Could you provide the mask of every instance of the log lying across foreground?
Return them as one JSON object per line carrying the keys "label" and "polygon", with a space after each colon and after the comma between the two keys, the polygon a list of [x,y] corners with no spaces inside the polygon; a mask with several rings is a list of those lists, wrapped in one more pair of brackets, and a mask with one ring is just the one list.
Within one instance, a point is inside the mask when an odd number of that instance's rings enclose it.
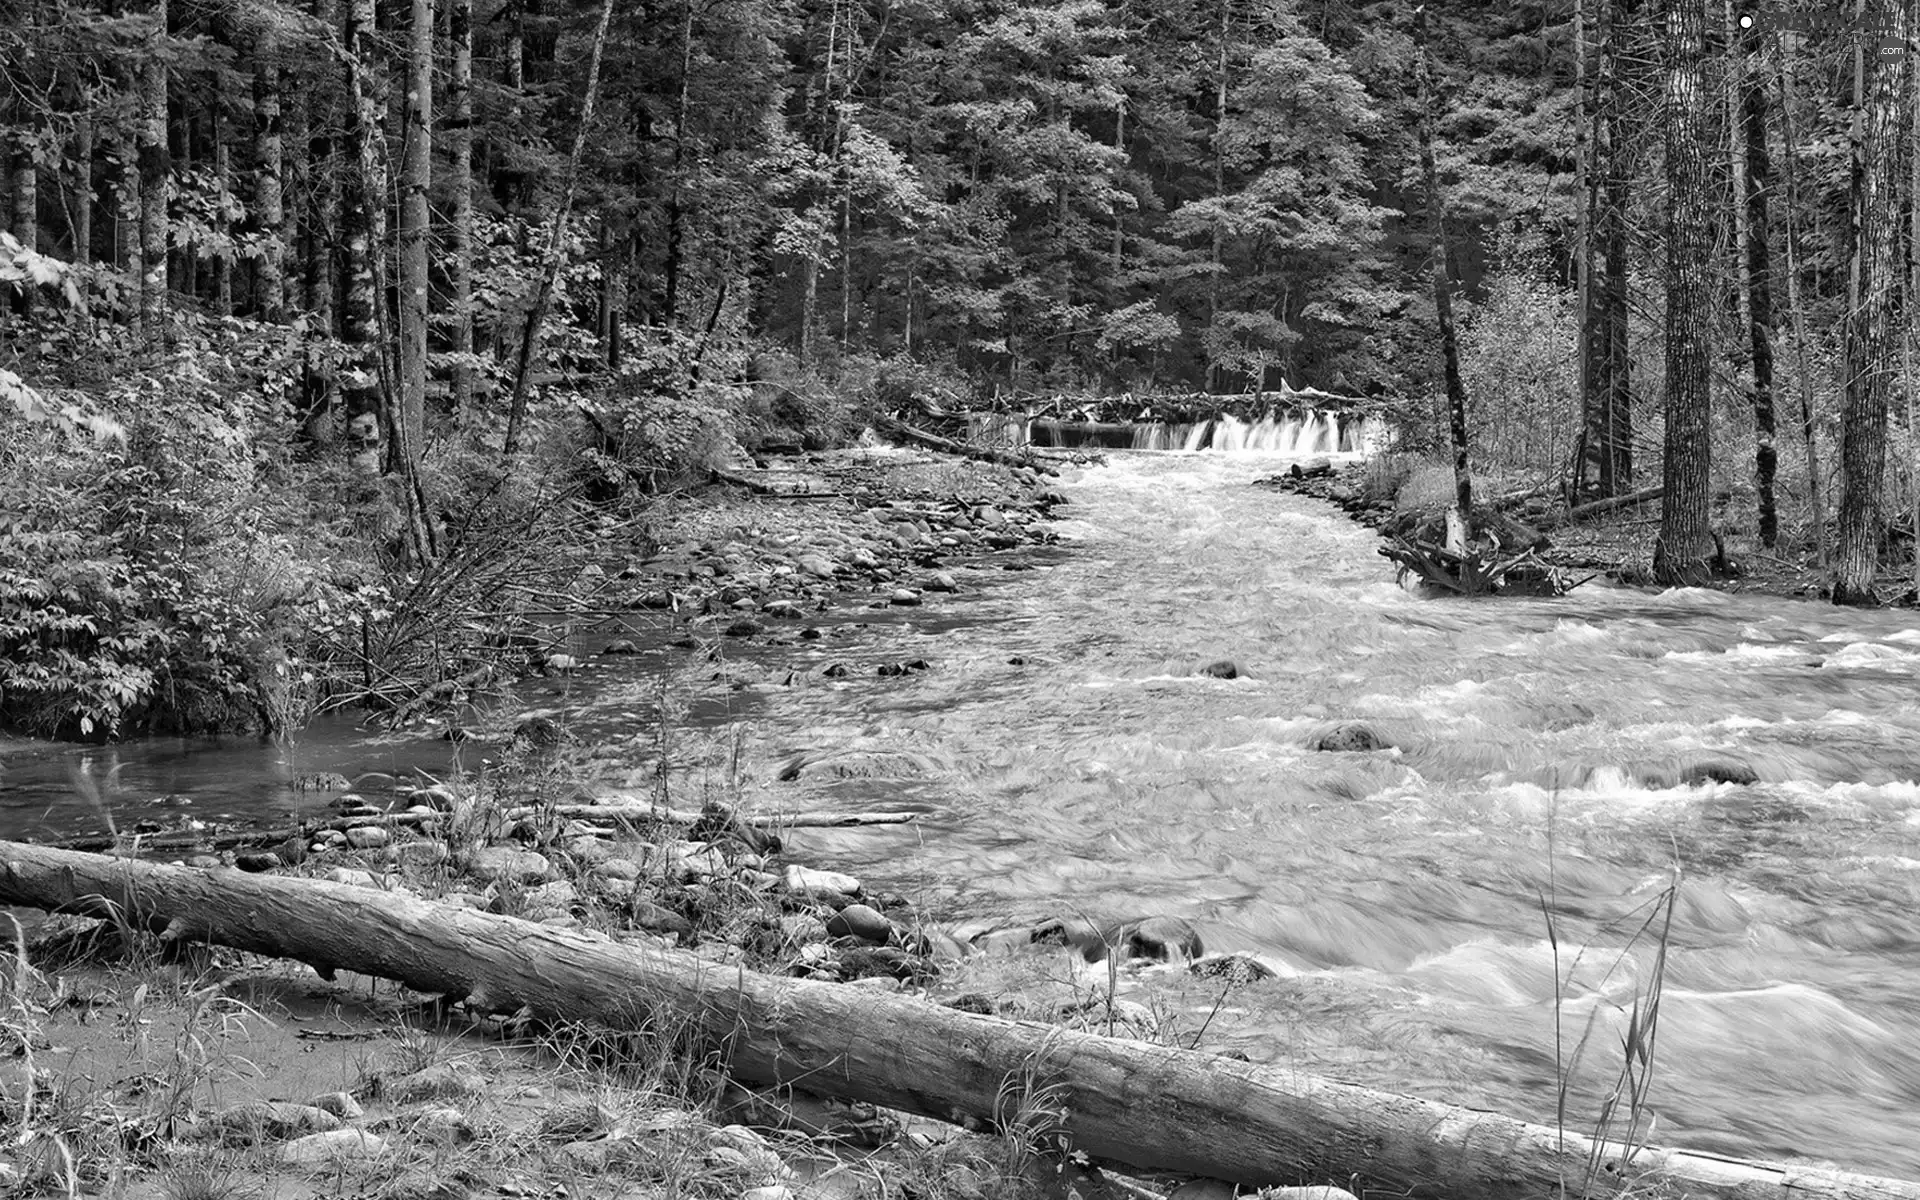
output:
{"label": "log lying across foreground", "polygon": [[[628,1027],[671,1013],[696,1023],[724,1049],[731,1072],[745,1082],[798,1087],[972,1125],[1002,1127],[1023,1104],[1027,1119],[1095,1158],[1252,1184],[1360,1183],[1355,1192],[1484,1200],[1532,1200],[1581,1189],[1590,1145],[1586,1138],[1492,1114],[1205,1054],[968,1013],[843,985],[775,978],[668,951],[344,884],[178,867],[0,841],[0,903],[100,914],[110,907],[175,939],[197,940],[386,978],[478,1008]],[[1745,1200],[1920,1200],[1920,1183],[1648,1148],[1620,1172],[1611,1153],[1587,1195],[1666,1194]]]}

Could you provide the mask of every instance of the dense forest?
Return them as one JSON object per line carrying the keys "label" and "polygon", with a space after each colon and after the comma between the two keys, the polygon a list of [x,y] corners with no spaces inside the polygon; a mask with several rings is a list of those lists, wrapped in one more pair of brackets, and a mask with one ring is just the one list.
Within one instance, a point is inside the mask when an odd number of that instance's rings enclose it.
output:
{"label": "dense forest", "polygon": [[[89,734],[133,721],[199,727],[238,703],[279,721],[371,682],[428,638],[413,613],[483,589],[514,529],[552,528],[575,496],[606,504],[672,483],[736,443],[828,445],[860,427],[860,407],[1019,405],[1034,395],[1319,387],[1378,407],[1408,454],[1457,448],[1476,473],[1580,500],[1665,488],[1656,567],[1666,582],[1704,582],[1729,519],[1769,552],[1831,555],[1835,600],[1872,603],[1884,555],[1912,544],[1915,241],[1914,5],[1907,0],[1831,0],[1823,8],[1676,0],[1353,2],[1349,0],[613,0],[6,1],[0,35],[6,236],[0,242],[0,422],[0,708],[26,727]],[[156,702],[198,688],[212,711]]]}

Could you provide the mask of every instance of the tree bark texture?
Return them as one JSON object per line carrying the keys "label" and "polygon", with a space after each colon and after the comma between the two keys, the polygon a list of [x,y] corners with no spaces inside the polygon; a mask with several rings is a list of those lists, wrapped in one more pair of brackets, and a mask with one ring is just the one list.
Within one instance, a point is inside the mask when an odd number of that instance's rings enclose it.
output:
{"label": "tree bark texture", "polygon": [[[117,916],[187,939],[387,978],[485,1010],[638,1029],[652,1018],[683,1019],[714,1042],[734,1076],[748,1083],[796,1086],[990,1129],[1021,1123],[1028,1133],[1101,1159],[1252,1184],[1362,1182],[1359,1192],[1467,1200],[1536,1200],[1582,1184],[1592,1144],[1579,1134],[1419,1098],[1394,1095],[1277,1067],[971,1013],[847,986],[759,975],[678,952],[343,884],[158,864],[0,842],[0,902]],[[1920,1200],[1920,1184],[1797,1166],[1781,1167],[1668,1149],[1640,1148],[1624,1164],[1616,1147],[1602,1147],[1592,1198],[1647,1194],[1662,1184],[1698,1200]]]}
{"label": "tree bark texture", "polygon": [[93,258],[92,229],[95,203],[94,176],[95,135],[93,120],[84,114],[76,117],[73,138],[74,182],[70,222],[73,260],[81,265],[91,263]]}
{"label": "tree bark texture", "polygon": [[1422,176],[1426,195],[1426,215],[1432,246],[1432,287],[1440,332],[1451,441],[1454,460],[1455,502],[1471,538],[1472,502],[1466,391],[1460,369],[1458,343],[1452,308],[1452,290],[1445,233],[1445,202],[1440,185],[1433,148],[1436,98],[1427,39],[1425,6],[1415,9],[1416,71],[1419,96],[1419,138]]}
{"label": "tree bark texture", "polygon": [[1825,569],[1830,559],[1827,525],[1826,484],[1818,440],[1816,408],[1808,351],[1809,339],[1802,300],[1796,215],[1800,210],[1794,116],[1794,63],[1791,39],[1782,39],[1779,77],[1786,209],[1784,237],[1788,307],[1791,316],[1799,399],[1799,430],[1807,462],[1810,515],[1818,565]]}
{"label": "tree bark texture", "polygon": [[1777,460],[1774,384],[1774,318],[1769,237],[1769,209],[1773,180],[1767,141],[1768,112],[1766,78],[1766,57],[1757,20],[1740,35],[1745,71],[1741,84],[1741,123],[1743,135],[1746,194],[1744,227],[1752,381],[1751,402],[1756,436],[1755,467],[1758,535],[1763,547],[1774,548],[1778,539],[1778,515],[1775,491]]}
{"label": "tree bark texture", "polygon": [[424,447],[424,421],[428,353],[430,208],[434,39],[432,0],[411,0],[399,198],[398,259],[398,381],[399,401],[395,432],[394,458],[409,465],[418,464]]}
{"label": "tree bark texture", "polygon": [[469,361],[474,351],[474,332],[472,286],[473,248],[473,83],[472,0],[449,0],[448,24],[452,55],[447,93],[450,115],[443,128],[451,151],[449,177],[450,205],[448,217],[447,268],[451,288],[452,350],[456,358],[452,373],[452,404],[457,421],[472,419],[476,377]]}
{"label": "tree bark texture", "polygon": [[[1902,189],[1909,146],[1903,112],[1912,54],[1880,55],[1872,39],[1857,50],[1852,202],[1852,277],[1845,331],[1845,384],[1842,394],[1841,490],[1833,597],[1836,605],[1876,604],[1874,581],[1878,566],[1889,402],[1897,379],[1905,300]],[[1887,31],[1888,41],[1904,40],[1907,28],[1905,0],[1872,0],[1860,6],[1863,27]]]}
{"label": "tree bark texture", "polygon": [[168,219],[170,160],[168,141],[168,57],[161,48],[168,38],[168,0],[154,0],[150,10],[153,26],[141,74],[138,118],[135,140],[140,201],[139,237],[141,257],[139,313],[142,336],[151,343],[162,337],[167,310],[168,268]]}
{"label": "tree bark texture", "polygon": [[1666,100],[1664,122],[1665,161],[1669,189],[1666,252],[1664,505],[1652,563],[1657,580],[1670,586],[1699,586],[1709,581],[1715,548],[1710,528],[1710,311],[1717,298],[1703,266],[1713,250],[1709,227],[1710,187],[1707,160],[1709,134],[1704,87],[1704,11],[1690,0],[1667,0],[1663,11]]}
{"label": "tree bark texture", "polygon": [[1586,199],[1589,246],[1584,258],[1588,274],[1582,324],[1584,334],[1582,452],[1577,468],[1575,497],[1604,498],[1618,495],[1632,486],[1630,378],[1627,336],[1627,247],[1626,230],[1627,180],[1620,101],[1618,28],[1621,0],[1596,0],[1597,59],[1594,74]]}
{"label": "tree bark texture", "polygon": [[262,241],[255,260],[254,307],[261,319],[274,324],[284,321],[287,307],[285,258],[287,241],[283,236],[284,208],[283,186],[284,156],[280,53],[271,31],[262,36],[253,78],[255,171],[253,183],[254,225]]}

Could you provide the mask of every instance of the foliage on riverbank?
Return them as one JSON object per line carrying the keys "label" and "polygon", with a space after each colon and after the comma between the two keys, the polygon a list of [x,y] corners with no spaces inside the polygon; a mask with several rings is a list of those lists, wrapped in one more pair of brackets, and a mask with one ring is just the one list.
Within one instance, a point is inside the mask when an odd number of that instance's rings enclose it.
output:
{"label": "foliage on riverbank", "polygon": [[[0,726],[58,738],[298,728],[316,710],[348,704],[398,708],[440,684],[521,665],[534,638],[521,612],[542,588],[559,589],[595,559],[647,552],[658,498],[704,480],[711,468],[745,461],[750,447],[836,445],[859,430],[859,407],[933,386],[907,367],[853,363],[841,379],[802,371],[772,356],[760,381],[703,385],[671,356],[638,357],[621,371],[589,374],[552,389],[522,453],[503,457],[494,424],[442,421],[418,474],[441,554],[422,562],[405,540],[408,504],[398,477],[383,474],[372,446],[310,426],[292,404],[304,376],[331,367],[291,330],[254,321],[182,316],[172,348],[163,352],[89,318],[84,308],[46,303],[11,321],[13,353],[0,377]],[[77,293],[104,280],[44,259]],[[725,365],[738,380],[749,365],[742,349]]]}

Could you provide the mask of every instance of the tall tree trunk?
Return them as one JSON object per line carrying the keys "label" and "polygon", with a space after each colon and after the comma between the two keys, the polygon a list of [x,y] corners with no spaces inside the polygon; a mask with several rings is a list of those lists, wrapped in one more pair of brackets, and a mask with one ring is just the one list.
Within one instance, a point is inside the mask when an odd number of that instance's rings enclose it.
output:
{"label": "tall tree trunk", "polygon": [[1572,41],[1575,83],[1575,142],[1576,176],[1580,199],[1577,213],[1574,258],[1577,309],[1576,354],[1581,424],[1577,437],[1573,476],[1566,493],[1570,506],[1594,495],[1586,484],[1589,465],[1593,460],[1588,431],[1599,408],[1596,395],[1598,375],[1594,355],[1598,309],[1593,281],[1595,261],[1593,218],[1600,192],[1595,166],[1590,126],[1594,118],[1587,64],[1585,0],[1573,0]]}
{"label": "tall tree trunk", "polygon": [[688,123],[691,113],[691,67],[693,36],[693,12],[691,0],[682,0],[680,75],[675,108],[674,142],[666,207],[664,282],[664,322],[669,329],[678,328],[683,265],[684,219],[682,196]]}
{"label": "tall tree trunk", "polygon": [[418,463],[423,452],[430,296],[429,261],[432,124],[432,78],[434,62],[433,0],[411,0],[407,84],[403,121],[398,248],[399,335],[398,344],[399,405],[394,456],[409,467]]}
{"label": "tall tree trunk", "polygon": [[1689,0],[1665,0],[1663,41],[1666,82],[1665,157],[1669,189],[1666,256],[1664,501],[1661,525],[1654,552],[1654,574],[1661,584],[1696,587],[1709,581],[1715,549],[1710,526],[1710,307],[1717,300],[1702,265],[1709,261],[1708,119],[1703,84],[1705,51],[1703,6]]}
{"label": "tall tree trunk", "polygon": [[1435,111],[1438,103],[1428,46],[1426,9],[1423,5],[1415,9],[1416,70],[1419,110],[1419,141],[1422,178],[1426,195],[1426,217],[1432,244],[1432,286],[1440,331],[1451,440],[1454,460],[1455,500],[1465,531],[1462,541],[1471,541],[1472,499],[1466,393],[1461,375],[1445,234],[1445,200],[1442,192],[1434,152]]}
{"label": "tall tree trunk", "polygon": [[94,166],[95,134],[92,119],[83,114],[75,118],[73,142],[74,175],[75,179],[70,221],[73,260],[86,265],[92,261],[92,228],[94,217]]}
{"label": "tall tree trunk", "polygon": [[1769,237],[1769,202],[1773,181],[1767,139],[1766,59],[1757,20],[1751,23],[1740,37],[1745,73],[1740,91],[1746,191],[1744,228],[1752,379],[1751,407],[1754,415],[1756,442],[1755,475],[1758,509],[1758,534],[1762,545],[1771,549],[1778,541],[1778,515],[1774,488],[1777,465],[1773,340],[1774,318]]}
{"label": "tall tree trunk", "polygon": [[580,167],[591,128],[598,95],[601,67],[614,0],[603,0],[592,42],[585,94],[562,188],[551,223],[541,278],[523,330],[511,392],[509,418],[503,451],[508,458],[517,453],[532,365],[535,359],[541,330],[564,257],[566,228],[576,194]]}
{"label": "tall tree trunk", "polygon": [[1825,477],[1819,448],[1815,400],[1808,351],[1808,334],[1800,290],[1801,283],[1796,220],[1800,209],[1797,166],[1798,152],[1794,129],[1794,68],[1791,39],[1782,38],[1779,74],[1786,194],[1784,239],[1789,310],[1791,314],[1799,398],[1799,427],[1807,462],[1809,505],[1817,562],[1824,569],[1829,563]]}
{"label": "tall tree trunk", "polygon": [[[1903,108],[1912,54],[1869,55],[1864,37],[1856,41],[1850,298],[1845,330],[1845,374],[1841,454],[1842,482],[1833,599],[1839,605],[1876,604],[1874,582],[1877,570],[1889,402],[1898,368],[1897,326],[1903,321],[1904,268],[1901,192],[1911,147],[1906,141]],[[1890,42],[1903,41],[1907,28],[1905,0],[1860,0],[1856,7],[1859,28],[1883,30]]]}
{"label": "tall tree trunk", "polygon": [[1594,76],[1591,149],[1586,206],[1591,213],[1588,271],[1600,267],[1600,279],[1588,278],[1583,331],[1586,335],[1581,443],[1577,494],[1606,498],[1632,489],[1630,374],[1627,339],[1627,174],[1619,80],[1619,0],[1596,0],[1597,61]]}
{"label": "tall tree trunk", "polygon": [[[1214,201],[1222,205],[1226,194],[1225,173],[1225,127],[1229,97],[1228,69],[1230,56],[1231,0],[1220,0],[1220,18],[1215,77],[1215,124],[1213,164]],[[1218,359],[1219,315],[1225,232],[1222,217],[1216,213],[1211,234],[1208,286],[1208,335],[1206,341],[1205,389],[1210,394],[1218,394],[1220,386],[1220,366]]]}
{"label": "tall tree trunk", "polygon": [[216,213],[214,221],[216,240],[210,254],[213,292],[212,303],[213,311],[220,317],[230,316],[233,309],[232,282],[232,229],[230,216],[232,188],[230,151],[220,110],[216,105],[210,116],[216,191]]}
{"label": "tall tree trunk", "polygon": [[[341,174],[332,131],[338,126],[333,107],[313,89],[297,89],[291,94],[287,138],[299,151],[291,156],[293,192],[299,203],[285,206],[287,217],[299,215],[295,229],[303,225],[301,306],[305,313],[302,356],[301,419],[302,435],[312,446],[329,447],[337,440],[339,411],[338,378],[331,349],[336,327],[336,234],[342,219]],[[337,0],[314,0],[313,15],[325,28],[335,28],[339,20]]]}
{"label": "tall tree trunk", "polygon": [[143,338],[151,343],[163,338],[167,309],[168,267],[168,215],[170,162],[167,125],[168,59],[163,47],[168,38],[168,0],[154,0],[150,10],[153,26],[140,73],[139,115],[135,138],[140,186],[140,325]]}
{"label": "tall tree trunk", "polygon": [[450,198],[447,269],[450,277],[453,326],[452,349],[456,359],[452,374],[452,402],[457,421],[472,420],[476,377],[470,361],[474,351],[474,333],[472,283],[473,253],[473,213],[472,0],[449,0],[449,30],[452,58],[447,97],[452,115],[445,127],[451,150],[448,186]]}
{"label": "tall tree trunk", "polygon": [[253,80],[254,116],[254,171],[253,198],[255,225],[261,238],[261,247],[255,258],[254,307],[262,320],[277,324],[285,319],[286,302],[285,265],[287,244],[283,237],[284,203],[282,179],[284,164],[280,53],[276,39],[270,32],[263,34],[256,48]]}
{"label": "tall tree trunk", "polygon": [[114,225],[114,259],[134,284],[134,292],[127,310],[128,324],[143,329],[143,301],[144,257],[142,252],[141,189],[137,138],[124,131],[115,134],[113,139],[115,220]]}
{"label": "tall tree trunk", "polygon": [[354,356],[341,381],[341,393],[355,450],[363,465],[378,466],[377,448],[383,432],[383,392],[387,374],[379,335],[380,299],[375,275],[384,244],[386,183],[381,146],[385,121],[378,107],[379,97],[369,80],[367,46],[375,18],[375,0],[347,0],[343,51],[348,72],[348,137],[354,153],[354,169],[344,172],[345,186],[340,189],[340,224],[345,240],[347,281],[341,316],[341,335]]}
{"label": "tall tree trunk", "polygon": [[8,181],[10,197],[10,225],[12,234],[29,251],[38,249],[38,172],[33,152],[32,134],[24,128],[15,128],[8,135]]}

